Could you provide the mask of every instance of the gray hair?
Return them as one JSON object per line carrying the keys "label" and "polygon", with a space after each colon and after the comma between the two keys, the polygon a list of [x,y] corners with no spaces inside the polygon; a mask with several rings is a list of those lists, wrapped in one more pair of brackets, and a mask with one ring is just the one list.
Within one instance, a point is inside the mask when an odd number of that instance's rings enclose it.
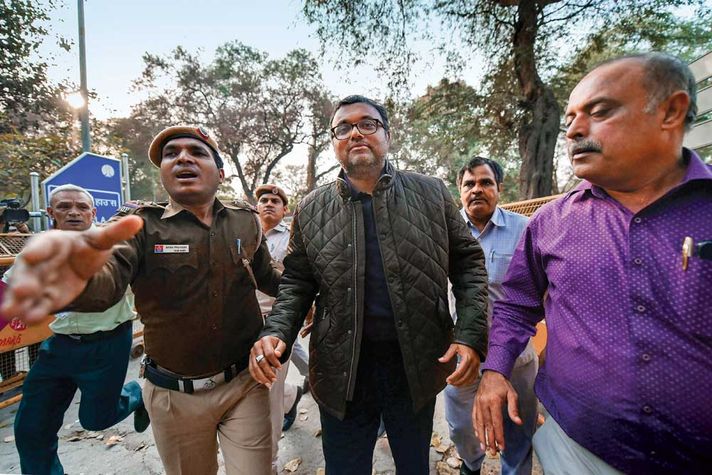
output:
{"label": "gray hair", "polygon": [[690,130],[696,118],[698,109],[697,102],[697,88],[694,76],[686,63],[675,56],[658,52],[648,52],[623,56],[602,62],[599,66],[629,59],[642,61],[644,69],[644,85],[648,92],[648,102],[645,109],[645,113],[651,113],[666,99],[676,92],[681,90],[686,92],[690,98],[690,103],[685,118],[684,125],[686,131]]}
{"label": "gray hair", "polygon": [[89,199],[93,207],[95,207],[94,197],[85,189],[79,186],[71,184],[65,184],[57,187],[51,190],[49,194],[48,201],[48,206],[52,206],[52,200],[55,195],[60,192],[65,192],[67,191],[84,193]]}

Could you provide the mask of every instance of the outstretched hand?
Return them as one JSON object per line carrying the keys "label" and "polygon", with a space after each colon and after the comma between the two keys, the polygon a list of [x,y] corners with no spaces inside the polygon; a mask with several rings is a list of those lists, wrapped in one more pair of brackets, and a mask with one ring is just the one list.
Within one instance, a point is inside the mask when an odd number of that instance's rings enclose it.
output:
{"label": "outstretched hand", "polygon": [[15,261],[9,283],[0,312],[8,318],[18,318],[30,323],[41,320],[53,311],[68,305],[83,291],[92,275],[99,271],[109,258],[114,245],[135,235],[143,227],[143,220],[137,216],[129,216],[102,227],[94,227],[82,232],[53,230],[32,237]]}

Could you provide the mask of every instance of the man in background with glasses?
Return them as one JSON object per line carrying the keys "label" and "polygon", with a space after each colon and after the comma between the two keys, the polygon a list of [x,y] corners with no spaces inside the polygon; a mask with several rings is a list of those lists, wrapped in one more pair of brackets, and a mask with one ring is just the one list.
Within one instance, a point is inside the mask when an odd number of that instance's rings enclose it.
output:
{"label": "man in background with glasses", "polygon": [[[320,409],[323,446],[327,473],[370,474],[379,423],[383,418],[398,473],[429,474],[429,451],[436,395],[447,385],[471,384],[477,376],[479,365],[486,352],[487,280],[482,250],[467,229],[447,188],[440,179],[396,170],[386,159],[391,141],[388,117],[383,106],[363,96],[349,96],[338,103],[331,119],[332,145],[342,169],[336,181],[315,190],[302,200],[294,213],[292,233],[279,294],[260,339],[253,345],[250,369],[256,380],[271,386],[315,298],[316,310],[310,343],[310,385]],[[447,308],[448,276],[452,280],[459,320],[454,327]]]}

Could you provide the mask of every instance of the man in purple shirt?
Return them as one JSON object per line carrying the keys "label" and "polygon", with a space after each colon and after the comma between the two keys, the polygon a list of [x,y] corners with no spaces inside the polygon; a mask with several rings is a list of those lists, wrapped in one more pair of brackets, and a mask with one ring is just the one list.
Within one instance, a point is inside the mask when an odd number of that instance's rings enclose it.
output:
{"label": "man in purple shirt", "polygon": [[696,84],[687,66],[677,59],[657,52],[611,60],[593,69],[572,91],[565,116],[567,143],[575,174],[584,180],[571,192],[542,208],[531,221],[513,256],[504,284],[506,297],[495,304],[488,354],[474,409],[475,426],[479,439],[491,450],[506,450],[502,433],[502,406],[507,403],[509,416],[518,424],[517,395],[508,381],[515,359],[535,330],[535,324],[546,315],[548,334],[546,363],[540,370],[535,389],[549,416],[534,437],[534,447],[546,473],[698,473],[712,468],[712,320],[712,262],[694,254],[695,244],[712,238],[712,168],[682,145],[685,130],[696,120]]}

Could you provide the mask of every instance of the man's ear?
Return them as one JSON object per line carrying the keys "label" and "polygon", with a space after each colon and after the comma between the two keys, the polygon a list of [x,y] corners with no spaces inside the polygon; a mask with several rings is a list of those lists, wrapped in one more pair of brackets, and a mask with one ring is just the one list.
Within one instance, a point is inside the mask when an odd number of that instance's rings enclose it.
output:
{"label": "man's ear", "polygon": [[220,179],[219,182],[222,183],[223,183],[225,176],[224,169],[220,168],[222,169],[219,169],[219,175]]}
{"label": "man's ear", "polygon": [[96,219],[97,209],[95,206],[92,210],[92,221],[95,221]]}
{"label": "man's ear", "polygon": [[669,129],[684,128],[684,124],[691,99],[687,92],[680,90],[675,92],[662,102],[660,106],[664,112],[663,121],[661,125],[662,129]]}
{"label": "man's ear", "polygon": [[498,193],[502,193],[504,188],[503,183],[499,183],[497,186],[498,190]]}
{"label": "man's ear", "polygon": [[47,207],[46,210],[47,214],[50,219],[52,228],[56,228],[56,221],[54,217],[54,211],[52,207],[50,206],[51,207]]}

